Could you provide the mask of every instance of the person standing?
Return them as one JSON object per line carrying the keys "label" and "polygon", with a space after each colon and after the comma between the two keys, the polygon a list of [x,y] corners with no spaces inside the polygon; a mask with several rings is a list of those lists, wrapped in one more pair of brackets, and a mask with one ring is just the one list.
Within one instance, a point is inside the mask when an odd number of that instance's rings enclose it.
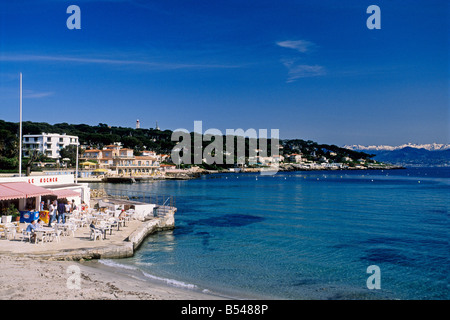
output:
{"label": "person standing", "polygon": [[48,227],[51,227],[51,225],[56,218],[57,212],[56,214],[57,208],[56,200],[51,203],[50,202],[49,209],[49,220]]}
{"label": "person standing", "polygon": [[64,201],[62,201],[58,204],[57,211],[57,221],[59,224],[62,220],[62,223],[65,223],[66,203],[65,205]]}
{"label": "person standing", "polygon": [[66,209],[66,212],[67,214],[72,213],[72,207],[70,202],[68,201],[67,200],[65,205]]}

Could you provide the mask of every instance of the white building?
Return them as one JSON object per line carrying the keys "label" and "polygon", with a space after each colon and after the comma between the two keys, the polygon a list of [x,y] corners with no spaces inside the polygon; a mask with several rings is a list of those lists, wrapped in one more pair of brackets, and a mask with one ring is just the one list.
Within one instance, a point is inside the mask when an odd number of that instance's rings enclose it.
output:
{"label": "white building", "polygon": [[90,203],[90,189],[88,183],[74,183],[74,175],[70,174],[63,174],[61,175],[49,175],[18,177],[10,177],[0,178],[0,206],[5,207],[13,203],[18,210],[23,211],[39,211],[41,201],[48,205],[51,201],[56,200],[65,199],[72,203],[73,199],[78,208],[84,201],[88,206]]}
{"label": "white building", "polygon": [[302,154],[290,154],[292,155],[288,155],[288,158],[290,162],[299,163],[303,162],[302,161]]}
{"label": "white building", "polygon": [[26,157],[30,156],[32,151],[36,149],[41,153],[45,155],[49,158],[55,159],[59,159],[60,157],[59,151],[65,147],[72,145],[76,146],[78,143],[78,136],[70,136],[65,134],[47,133],[41,133],[43,134],[29,135],[23,135],[23,155]]}

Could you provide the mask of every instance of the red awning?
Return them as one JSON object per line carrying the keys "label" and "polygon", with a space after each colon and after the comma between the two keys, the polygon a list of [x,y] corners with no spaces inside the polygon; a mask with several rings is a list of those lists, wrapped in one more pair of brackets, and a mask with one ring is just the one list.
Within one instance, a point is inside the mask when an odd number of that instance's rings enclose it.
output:
{"label": "red awning", "polygon": [[73,197],[80,197],[80,192],[68,189],[59,189],[55,190],[52,190],[52,193],[57,196],[58,199],[62,198]]}
{"label": "red awning", "polygon": [[12,189],[9,188],[1,184],[0,185],[0,200],[7,200],[24,198],[27,196],[25,194],[19,191]]}
{"label": "red awning", "polygon": [[[24,182],[12,182],[10,183],[6,183],[0,184],[0,186],[1,186],[10,190],[12,191],[10,192],[15,192],[16,196],[12,199],[35,197],[43,195],[53,195],[52,191],[35,185]],[[1,199],[4,200],[6,199]]]}

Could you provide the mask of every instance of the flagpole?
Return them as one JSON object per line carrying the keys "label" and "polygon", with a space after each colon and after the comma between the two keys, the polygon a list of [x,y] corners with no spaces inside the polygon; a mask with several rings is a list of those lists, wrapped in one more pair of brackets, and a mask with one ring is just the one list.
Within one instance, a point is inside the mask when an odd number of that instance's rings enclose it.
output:
{"label": "flagpole", "polygon": [[22,173],[22,73],[20,73],[20,108],[19,131],[19,177],[21,177]]}

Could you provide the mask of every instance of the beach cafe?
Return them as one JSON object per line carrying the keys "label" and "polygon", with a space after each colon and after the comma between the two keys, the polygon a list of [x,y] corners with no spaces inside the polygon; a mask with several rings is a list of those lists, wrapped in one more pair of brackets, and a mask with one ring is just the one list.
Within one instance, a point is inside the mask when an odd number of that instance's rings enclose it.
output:
{"label": "beach cafe", "polygon": [[84,183],[74,183],[74,175],[66,175],[13,177],[0,178],[0,213],[2,213],[2,223],[7,223],[12,221],[12,216],[7,213],[7,209],[12,206],[18,210],[20,214],[20,222],[30,222],[40,218],[44,223],[48,223],[48,207],[53,200],[74,202],[76,206],[80,206],[83,202],[89,205],[90,197],[90,190],[88,184]]}

